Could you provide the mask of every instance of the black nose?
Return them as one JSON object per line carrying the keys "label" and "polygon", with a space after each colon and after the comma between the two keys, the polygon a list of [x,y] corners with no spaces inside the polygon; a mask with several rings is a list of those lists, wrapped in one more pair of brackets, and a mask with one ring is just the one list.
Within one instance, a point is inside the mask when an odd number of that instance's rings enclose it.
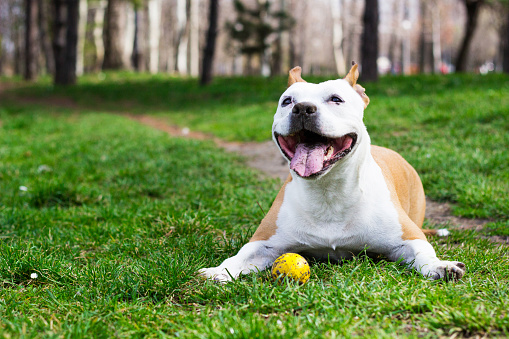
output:
{"label": "black nose", "polygon": [[314,104],[307,102],[303,102],[295,105],[292,110],[292,113],[296,114],[300,114],[304,115],[305,114],[312,114],[316,113],[317,109],[317,108]]}

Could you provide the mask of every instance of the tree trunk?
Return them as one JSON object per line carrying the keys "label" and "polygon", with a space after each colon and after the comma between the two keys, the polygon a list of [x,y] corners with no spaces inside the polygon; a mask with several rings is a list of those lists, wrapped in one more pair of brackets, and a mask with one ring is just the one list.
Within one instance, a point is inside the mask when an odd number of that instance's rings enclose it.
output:
{"label": "tree trunk", "polygon": [[24,53],[25,49],[24,42],[24,36],[22,28],[23,23],[18,23],[20,24],[15,24],[14,33],[14,73],[17,75],[23,75],[24,63]]}
{"label": "tree trunk", "polygon": [[121,4],[122,8],[119,24],[122,29],[121,31],[122,33],[120,40],[122,55],[122,62],[123,68],[132,69],[132,60],[133,48],[135,32],[135,11],[133,2],[123,0]]}
{"label": "tree trunk", "polygon": [[54,0],[54,44],[55,70],[54,83],[60,85],[66,85],[75,84],[76,80],[77,43],[78,35],[79,7],[79,0]]}
{"label": "tree trunk", "polygon": [[176,44],[177,44],[175,61],[176,71],[181,74],[187,74],[187,70],[188,32],[188,26],[187,7],[186,0],[177,0],[177,35]]}
{"label": "tree trunk", "polygon": [[332,40],[336,70],[338,75],[342,75],[346,74],[346,66],[343,51],[343,33],[342,10],[343,10],[341,0],[332,0],[331,5],[333,32],[332,36]]}
{"label": "tree trunk", "polygon": [[103,36],[104,42],[104,55],[103,68],[104,70],[111,69],[119,69],[123,68],[123,55],[121,27],[120,22],[122,14],[122,0],[108,0],[105,17],[104,30]]}
{"label": "tree trunk", "polygon": [[37,76],[37,58],[38,52],[37,48],[38,44],[36,42],[38,38],[38,27],[37,23],[38,15],[38,2],[35,0],[26,0],[25,3],[25,58],[24,79],[31,81],[36,80]]}
{"label": "tree trunk", "polygon": [[398,48],[400,18],[399,17],[399,2],[395,1],[393,3],[391,15],[392,15],[391,31],[388,50],[388,57],[390,64],[391,69],[390,70],[390,74],[396,74],[398,70],[396,66],[396,52]]}
{"label": "tree trunk", "polygon": [[219,5],[218,0],[209,0],[209,25],[207,33],[206,44],[203,55],[202,68],[200,84],[202,85],[206,85],[210,83],[212,79],[213,65],[217,33]]}
{"label": "tree trunk", "polygon": [[87,21],[88,7],[87,0],[79,0],[79,13],[78,34],[77,53],[76,74],[79,76],[83,74],[84,70],[84,60],[85,38]]}
{"label": "tree trunk", "polygon": [[199,12],[199,0],[190,0],[190,24],[189,47],[190,45],[189,61],[190,65],[189,66],[190,75],[193,77],[199,77],[199,23],[200,19]]}
{"label": "tree trunk", "polygon": [[145,41],[144,37],[145,33],[144,17],[145,11],[141,8],[136,8],[135,11],[135,29],[133,47],[132,63],[135,70],[139,72],[145,71]]}
{"label": "tree trunk", "polygon": [[161,7],[162,3],[161,0],[148,0],[148,15],[149,51],[149,70],[152,74],[157,73],[159,66],[159,44],[160,36],[161,14]]}
{"label": "tree trunk", "polygon": [[477,24],[479,13],[482,6],[484,0],[464,0],[465,5],[467,13],[467,18],[465,26],[465,31],[455,63],[457,72],[465,72],[467,69],[467,58],[469,49]]}
{"label": "tree trunk", "polygon": [[92,32],[96,55],[95,63],[93,67],[95,71],[99,71],[102,67],[104,60],[104,49],[103,30],[105,13],[105,9],[107,5],[106,0],[102,0],[97,3],[95,10],[93,22],[94,22],[94,27]]}
{"label": "tree trunk", "polygon": [[379,19],[378,0],[366,0],[363,18],[363,31],[361,43],[361,53],[362,79],[364,82],[369,81],[377,81],[378,79],[377,63],[378,53],[378,29]]}
{"label": "tree trunk", "polygon": [[426,22],[425,18],[427,17],[426,12],[426,4],[425,0],[420,0],[420,23],[419,46],[419,50],[418,54],[419,62],[419,73],[425,73],[426,55]]}
{"label": "tree trunk", "polygon": [[[277,74],[281,74],[282,67],[283,61],[283,53],[284,47],[283,42],[284,38],[283,36],[284,32],[282,29],[283,21],[280,17],[277,32],[277,37],[274,43],[272,57],[271,74],[275,75]],[[280,11],[286,12],[286,0],[279,0]]]}
{"label": "tree trunk", "polygon": [[442,56],[441,53],[441,45],[440,13],[439,7],[435,4],[432,8],[432,33],[433,67],[433,72],[438,73],[440,72]]}
{"label": "tree trunk", "polygon": [[[347,29],[344,29],[347,33],[345,37],[346,49],[346,64],[350,64],[354,59],[355,46],[358,39],[355,39],[355,35],[356,27],[358,24],[357,22],[353,23],[350,17],[356,17],[358,1],[351,1],[348,7],[348,14],[345,10],[345,15],[344,17],[347,23]],[[346,5],[346,1],[344,4]]]}
{"label": "tree trunk", "polygon": [[403,0],[403,20],[401,24],[401,29],[402,33],[401,40],[401,68],[402,74],[407,75],[411,73],[411,62],[410,43],[410,39],[409,32],[411,27],[411,23],[409,19],[409,4],[408,0]]}
{"label": "tree trunk", "polygon": [[507,33],[509,29],[509,9],[506,9],[507,13],[506,14],[505,33],[500,36],[501,40],[505,40],[505,44],[503,50],[503,72],[508,73],[509,75],[509,34]]}
{"label": "tree trunk", "polygon": [[51,46],[51,41],[50,34],[48,34],[48,9],[44,0],[38,0],[38,5],[39,9],[38,18],[39,33],[40,47],[44,56],[46,71],[49,74],[54,75],[55,69],[53,53]]}

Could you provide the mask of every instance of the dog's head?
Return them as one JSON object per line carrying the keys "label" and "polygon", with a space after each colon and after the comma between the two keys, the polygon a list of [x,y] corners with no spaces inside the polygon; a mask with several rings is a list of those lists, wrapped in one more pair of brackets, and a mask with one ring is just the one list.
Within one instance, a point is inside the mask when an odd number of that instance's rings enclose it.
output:
{"label": "dog's head", "polygon": [[323,82],[318,84],[308,83],[301,78],[301,70],[299,66],[290,71],[287,90],[281,96],[275,116],[272,130],[274,139],[284,157],[288,159],[291,168],[298,176],[308,179],[317,178],[327,173],[338,164],[347,160],[355,151],[358,145],[365,139],[369,139],[363,121],[363,112],[369,102],[363,88],[356,83],[359,75],[355,62],[345,78]]}

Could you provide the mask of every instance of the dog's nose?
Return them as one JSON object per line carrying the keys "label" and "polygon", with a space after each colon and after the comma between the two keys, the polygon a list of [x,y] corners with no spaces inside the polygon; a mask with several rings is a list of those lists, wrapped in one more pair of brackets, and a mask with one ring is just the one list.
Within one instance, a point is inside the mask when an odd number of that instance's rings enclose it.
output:
{"label": "dog's nose", "polygon": [[301,115],[308,114],[312,114],[316,113],[317,109],[317,108],[314,104],[307,102],[301,102],[303,103],[298,103],[293,107],[292,112],[292,113],[297,114],[303,114]]}

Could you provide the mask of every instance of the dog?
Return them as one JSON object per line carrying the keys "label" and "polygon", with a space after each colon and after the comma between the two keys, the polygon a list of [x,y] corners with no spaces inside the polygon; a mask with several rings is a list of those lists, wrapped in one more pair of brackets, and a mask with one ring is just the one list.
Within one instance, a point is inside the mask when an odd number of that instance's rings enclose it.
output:
{"label": "dog", "polygon": [[422,230],[425,211],[425,197],[422,183],[414,168],[397,153],[389,149],[372,145],[363,120],[364,109],[369,105],[369,99],[363,87],[356,83],[359,76],[357,63],[352,66],[345,78],[314,84],[302,80],[300,67],[293,68],[289,74],[287,90],[280,97],[272,128],[273,140],[289,164],[290,174],[275,199],[270,209],[248,243],[244,245],[236,255],[227,259],[220,266],[202,269],[198,272],[203,276],[222,282],[226,282],[253,271],[262,271],[273,263],[282,253],[293,252],[318,259],[339,261],[364,251],[385,256],[388,260],[399,261],[412,267],[426,277],[432,279],[461,279],[465,272],[465,264],[457,261],[443,261],[437,258],[435,251],[424,234],[434,234],[437,230]]}

